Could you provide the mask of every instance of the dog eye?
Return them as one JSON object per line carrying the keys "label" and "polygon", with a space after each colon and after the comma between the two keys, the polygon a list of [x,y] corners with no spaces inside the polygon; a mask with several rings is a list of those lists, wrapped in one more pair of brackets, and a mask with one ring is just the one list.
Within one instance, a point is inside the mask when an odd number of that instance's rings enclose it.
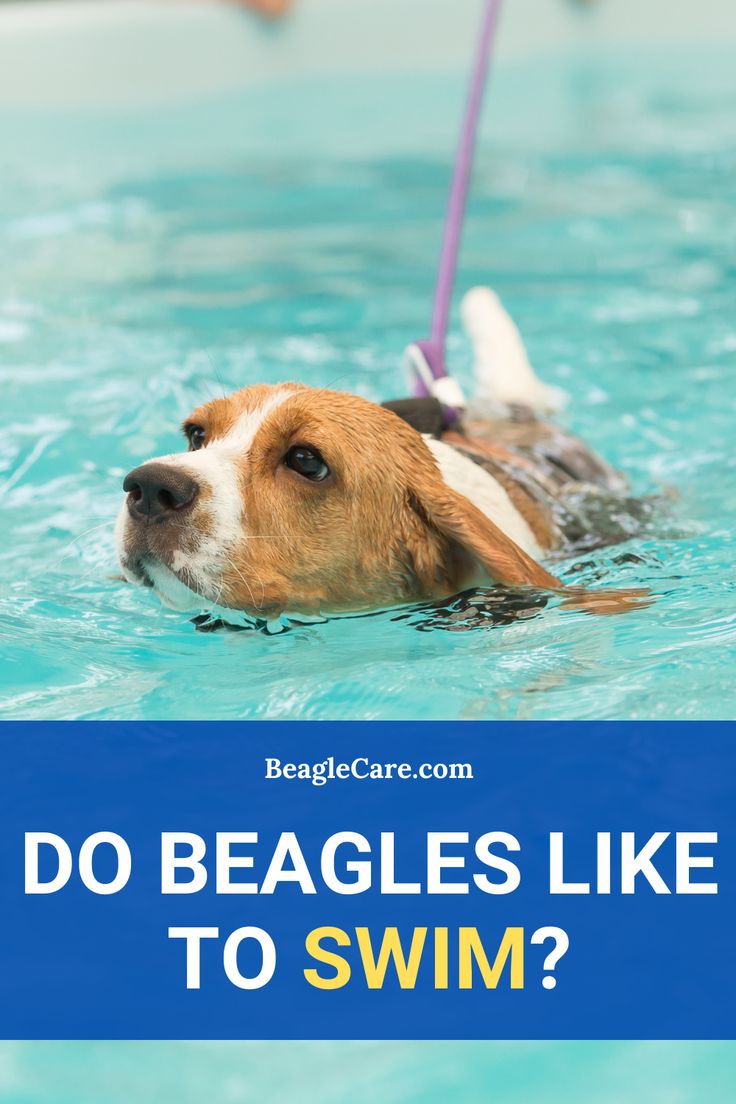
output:
{"label": "dog eye", "polygon": [[195,425],[186,426],[186,434],[191,451],[196,451],[203,447],[205,439],[205,431],[203,427]]}
{"label": "dog eye", "polygon": [[324,480],[330,473],[329,468],[318,451],[314,449],[297,445],[288,450],[284,458],[284,463],[292,470],[312,481],[317,482]]}

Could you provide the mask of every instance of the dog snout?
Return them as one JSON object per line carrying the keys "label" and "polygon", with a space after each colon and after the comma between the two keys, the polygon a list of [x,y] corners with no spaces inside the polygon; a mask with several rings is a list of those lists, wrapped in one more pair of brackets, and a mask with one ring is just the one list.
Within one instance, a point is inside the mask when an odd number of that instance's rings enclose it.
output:
{"label": "dog snout", "polygon": [[127,495],[128,512],[135,519],[157,521],[164,521],[187,508],[194,502],[199,490],[198,484],[191,476],[176,468],[157,462],[149,462],[134,469],[125,477],[123,488]]}

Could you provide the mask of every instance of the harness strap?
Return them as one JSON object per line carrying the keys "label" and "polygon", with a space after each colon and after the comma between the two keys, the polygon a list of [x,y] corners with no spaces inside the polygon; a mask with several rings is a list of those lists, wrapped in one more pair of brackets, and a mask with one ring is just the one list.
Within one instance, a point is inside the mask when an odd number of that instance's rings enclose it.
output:
{"label": "harness strap", "polygon": [[448,373],[445,360],[446,338],[450,308],[479,119],[490,56],[501,0],[487,0],[480,30],[448,202],[434,296],[430,337],[409,345],[405,354],[405,365],[414,394],[421,397],[431,395],[438,399],[445,410],[444,425],[450,425],[457,421],[466,404],[460,385]]}
{"label": "harness strap", "polygon": [[381,404],[386,409],[390,410],[420,433],[439,438],[444,427],[444,410],[438,399],[432,395],[405,399],[388,401]]}

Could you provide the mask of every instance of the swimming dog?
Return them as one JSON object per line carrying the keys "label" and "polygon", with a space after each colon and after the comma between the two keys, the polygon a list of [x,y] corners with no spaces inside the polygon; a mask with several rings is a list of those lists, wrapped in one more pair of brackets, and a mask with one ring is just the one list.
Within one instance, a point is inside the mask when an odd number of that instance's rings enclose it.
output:
{"label": "swimming dog", "polygon": [[542,383],[533,372],[517,329],[491,289],[476,288],[465,297],[462,316],[474,346],[477,395],[459,423],[445,428],[438,402],[379,405],[347,393],[293,383],[250,386],[196,408],[182,425],[187,451],[146,461],[125,476],[125,499],[115,528],[118,555],[126,580],[152,588],[165,605],[184,611],[219,607],[273,624],[285,617],[304,620],[446,598],[470,587],[494,584],[562,593],[567,604],[602,613],[626,611],[645,600],[644,592],[566,588],[543,561],[628,538],[626,481],[585,445],[542,416],[561,405],[562,393]]}

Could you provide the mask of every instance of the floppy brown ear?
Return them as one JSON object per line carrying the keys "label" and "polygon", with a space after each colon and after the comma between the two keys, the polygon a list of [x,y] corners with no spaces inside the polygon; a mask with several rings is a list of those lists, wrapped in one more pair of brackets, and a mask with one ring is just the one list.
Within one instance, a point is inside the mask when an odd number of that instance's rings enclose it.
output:
{"label": "floppy brown ear", "polygon": [[[428,473],[415,479],[409,495],[412,508],[432,530],[457,550],[473,558],[484,567],[493,580],[503,585],[535,587],[555,592],[563,597],[562,607],[599,615],[611,615],[627,613],[649,606],[654,601],[648,589],[638,588],[589,590],[579,586],[567,586],[541,566],[467,499],[432,474]],[[445,573],[452,582],[452,570]]]}
{"label": "floppy brown ear", "polygon": [[412,489],[412,506],[430,525],[470,554],[486,569],[493,580],[502,584],[529,586],[551,589],[562,588],[560,581],[545,570],[466,498],[446,485],[443,481],[426,479]]}

